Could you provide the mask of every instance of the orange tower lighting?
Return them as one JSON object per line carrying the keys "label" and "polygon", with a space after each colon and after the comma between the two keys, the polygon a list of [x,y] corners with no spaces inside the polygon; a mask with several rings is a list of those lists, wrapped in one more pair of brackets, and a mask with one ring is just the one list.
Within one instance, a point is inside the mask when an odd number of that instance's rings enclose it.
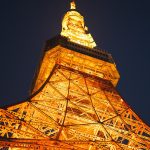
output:
{"label": "orange tower lighting", "polygon": [[95,42],[84,22],[84,18],[76,9],[75,1],[72,1],[70,9],[64,16],[62,22],[62,31],[59,35],[47,41],[45,46],[43,55],[34,80],[30,97],[27,101],[0,110],[0,149],[17,150],[150,150],[150,129],[132,110],[126,103],[116,90],[116,86],[120,77],[114,61],[112,57],[108,52],[98,49]]}

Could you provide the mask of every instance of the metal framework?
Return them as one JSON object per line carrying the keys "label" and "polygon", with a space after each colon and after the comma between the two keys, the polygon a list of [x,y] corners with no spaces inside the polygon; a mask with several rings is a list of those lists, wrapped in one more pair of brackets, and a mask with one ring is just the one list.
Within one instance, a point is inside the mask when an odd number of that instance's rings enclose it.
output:
{"label": "metal framework", "polygon": [[30,98],[26,101],[0,110],[0,149],[3,150],[78,150],[150,150],[150,129],[132,110],[125,102],[116,90],[115,87],[120,77],[112,58],[109,53],[89,47],[85,47],[84,43],[80,45],[73,43],[70,39],[59,36],[56,38],[52,39],[47,42],[41,62],[36,74]]}

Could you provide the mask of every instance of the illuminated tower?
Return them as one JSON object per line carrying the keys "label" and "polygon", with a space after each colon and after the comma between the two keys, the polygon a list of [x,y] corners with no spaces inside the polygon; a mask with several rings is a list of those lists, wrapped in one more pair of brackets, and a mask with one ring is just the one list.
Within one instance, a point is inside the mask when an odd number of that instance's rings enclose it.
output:
{"label": "illuminated tower", "polygon": [[150,128],[142,122],[142,121],[131,109],[125,102],[118,93],[115,88],[120,77],[115,64],[110,54],[100,49],[96,49],[96,44],[91,36],[88,32],[88,28],[84,24],[84,18],[76,11],[76,7],[74,2],[71,3],[71,8],[65,15],[62,21],[62,29],[61,34],[47,41],[45,47],[41,62],[37,70],[30,97],[26,102],[11,106],[4,109],[0,109],[0,149],[19,150],[150,150]]}

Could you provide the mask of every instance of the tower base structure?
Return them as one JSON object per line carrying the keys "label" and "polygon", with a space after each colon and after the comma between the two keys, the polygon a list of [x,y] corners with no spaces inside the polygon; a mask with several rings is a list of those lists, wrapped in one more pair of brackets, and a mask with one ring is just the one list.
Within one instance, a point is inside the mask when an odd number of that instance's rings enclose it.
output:
{"label": "tower base structure", "polygon": [[104,51],[94,48],[90,48],[71,42],[66,38],[61,36],[57,36],[47,42],[42,59],[37,71],[31,92],[31,96],[26,101],[0,110],[0,149],[19,150],[146,150],[150,149],[150,129],[132,110],[125,102],[116,90],[115,88],[120,77],[115,64],[110,54]]}

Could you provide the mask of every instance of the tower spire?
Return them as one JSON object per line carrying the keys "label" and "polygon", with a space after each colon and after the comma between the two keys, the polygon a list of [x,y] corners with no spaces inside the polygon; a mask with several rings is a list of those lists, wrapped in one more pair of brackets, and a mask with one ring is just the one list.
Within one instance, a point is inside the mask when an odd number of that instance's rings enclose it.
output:
{"label": "tower spire", "polygon": [[70,8],[71,10],[76,9],[76,5],[75,0],[72,0],[70,4]]}

